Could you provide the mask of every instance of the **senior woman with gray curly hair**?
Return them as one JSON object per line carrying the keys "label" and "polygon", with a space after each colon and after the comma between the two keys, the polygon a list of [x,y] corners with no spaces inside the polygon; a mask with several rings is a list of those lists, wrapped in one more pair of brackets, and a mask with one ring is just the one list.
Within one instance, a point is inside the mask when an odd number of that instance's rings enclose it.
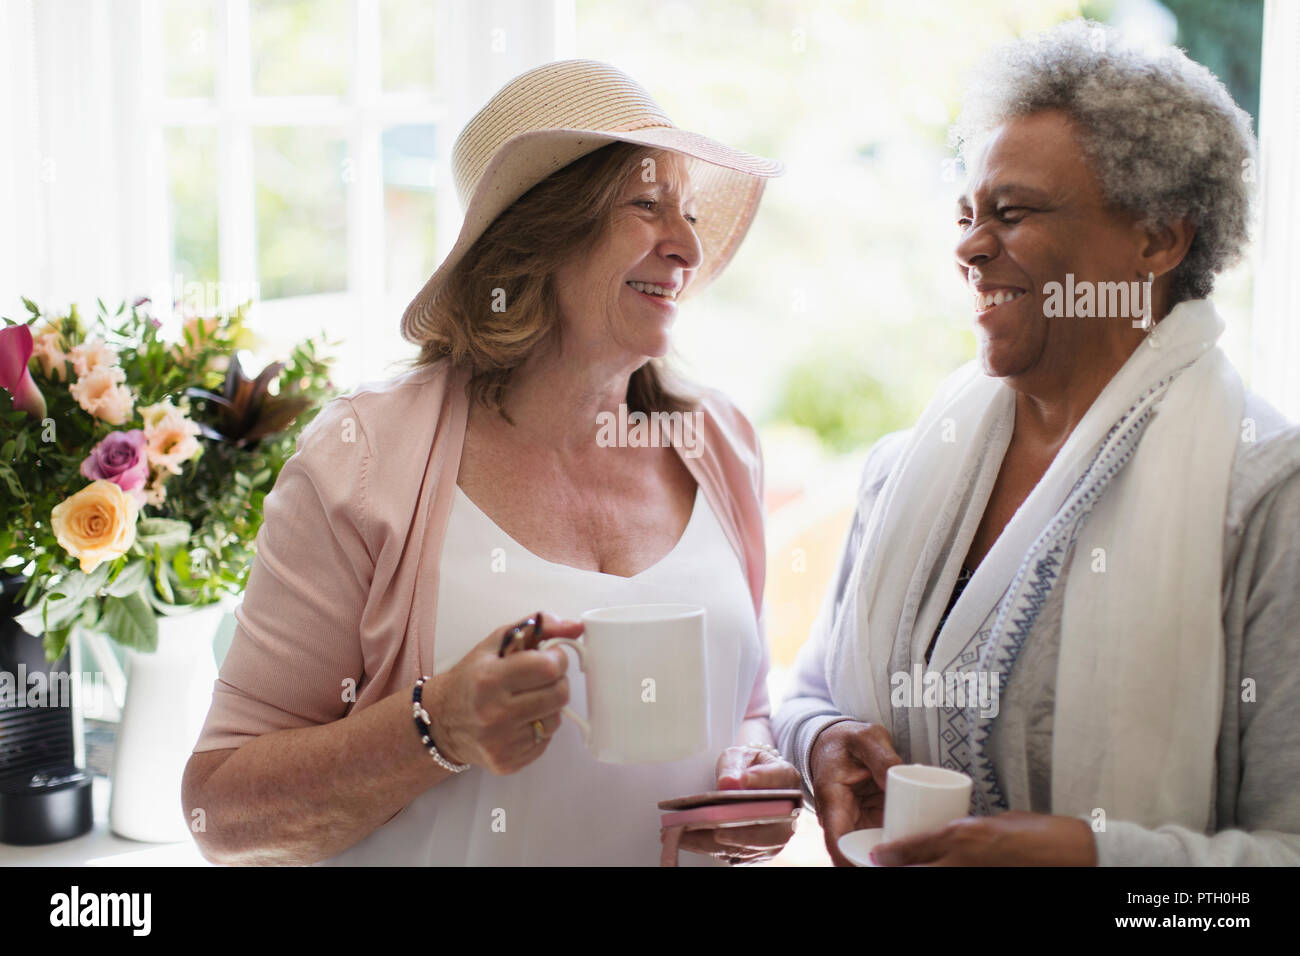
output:
{"label": "senior woman with gray curly hair", "polygon": [[1098,25],[1073,21],[996,51],[977,72],[953,134],[970,174],[958,208],[957,267],[973,298],[979,358],[950,377],[911,431],[882,438],[865,462],[858,507],[831,592],[799,662],[791,696],[775,720],[782,749],[799,767],[816,803],[832,858],[842,864],[839,836],[881,824],[887,770],[898,763],[936,764],[973,778],[970,817],[874,847],[879,865],[1247,864],[1300,862],[1300,756],[1290,738],[1300,718],[1300,596],[1300,432],[1244,385],[1215,342],[1225,326],[1208,298],[1217,273],[1238,259],[1246,240],[1254,150],[1250,122],[1215,77],[1175,49],[1144,53]]}

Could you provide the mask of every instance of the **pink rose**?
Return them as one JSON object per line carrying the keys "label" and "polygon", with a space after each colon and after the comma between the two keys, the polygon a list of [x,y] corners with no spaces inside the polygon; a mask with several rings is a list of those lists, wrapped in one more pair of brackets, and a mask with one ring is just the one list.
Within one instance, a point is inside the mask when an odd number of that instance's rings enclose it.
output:
{"label": "pink rose", "polygon": [[83,409],[95,417],[112,425],[122,425],[132,413],[134,399],[129,389],[124,385],[125,373],[119,366],[100,365],[69,387],[69,391]]}
{"label": "pink rose", "polygon": [[202,450],[197,438],[200,433],[199,426],[184,416],[182,411],[169,405],[159,404],[140,410],[146,424],[145,431],[147,440],[146,453],[151,464],[160,470],[176,474],[182,474],[181,464],[195,457]]}
{"label": "pink rose", "polygon": [[103,479],[113,482],[132,496],[141,507],[147,502],[144,487],[148,478],[149,467],[145,449],[146,442],[144,430],[137,430],[112,432],[95,446],[79,468],[82,476],[92,481]]}
{"label": "pink rose", "polygon": [[33,356],[38,360],[45,378],[56,379],[61,382],[66,381],[68,356],[62,349],[62,337],[57,331],[51,330],[34,335]]}
{"label": "pink rose", "polygon": [[68,359],[72,361],[76,374],[80,377],[84,377],[98,368],[113,366],[118,366],[120,359],[117,352],[100,339],[95,339],[73,347],[68,354]]}
{"label": "pink rose", "polygon": [[166,498],[165,478],[169,473],[164,469],[145,487],[144,494],[148,505],[156,507],[162,505]]}
{"label": "pink rose", "polygon": [[[201,348],[209,348],[213,346],[213,338],[220,329],[221,321],[220,317],[203,318],[198,316],[194,316],[184,319],[182,337],[175,347],[177,356],[187,359],[196,354]],[[185,333],[189,334],[190,344],[186,344]]]}

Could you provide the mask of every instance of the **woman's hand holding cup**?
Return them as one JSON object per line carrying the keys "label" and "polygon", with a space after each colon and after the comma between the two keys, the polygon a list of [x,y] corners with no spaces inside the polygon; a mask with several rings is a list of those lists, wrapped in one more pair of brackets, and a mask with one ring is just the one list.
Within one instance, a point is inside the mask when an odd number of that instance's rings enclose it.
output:
{"label": "woman's hand holding cup", "polygon": [[810,759],[810,771],[817,814],[823,828],[827,850],[836,866],[853,865],[839,852],[838,839],[850,831],[883,826],[886,781],[889,769],[904,762],[894,749],[891,736],[882,725],[855,721],[839,721],[825,727],[817,736]]}
{"label": "woman's hand holding cup", "polygon": [[[530,650],[499,656],[505,635],[519,626],[516,620],[494,631],[462,657],[450,670],[435,676],[426,684],[425,700],[436,745],[446,760],[483,767],[498,775],[513,774],[539,757],[561,723],[561,709],[569,702],[568,661],[562,649]],[[542,616],[542,629],[546,637],[577,637],[584,631],[581,622]],[[540,738],[534,722],[540,722]]]}

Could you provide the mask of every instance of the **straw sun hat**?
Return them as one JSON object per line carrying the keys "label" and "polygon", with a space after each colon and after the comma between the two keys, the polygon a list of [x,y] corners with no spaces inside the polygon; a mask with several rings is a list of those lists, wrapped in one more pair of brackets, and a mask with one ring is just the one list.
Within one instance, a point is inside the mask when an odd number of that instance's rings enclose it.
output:
{"label": "straw sun hat", "polygon": [[695,227],[705,255],[700,268],[681,298],[706,286],[730,260],[749,227],[762,194],[765,179],[782,174],[782,164],[737,150],[700,135],[676,127],[641,86],[611,65],[591,60],[567,60],[540,66],[509,81],[470,121],[455,142],[452,159],[455,183],[465,217],[455,246],[406,309],[402,318],[402,335],[408,340],[421,345],[433,332],[432,306],[444,281],[494,219],[533,186],[576,159],[617,140],[676,152],[689,156],[699,222]]}

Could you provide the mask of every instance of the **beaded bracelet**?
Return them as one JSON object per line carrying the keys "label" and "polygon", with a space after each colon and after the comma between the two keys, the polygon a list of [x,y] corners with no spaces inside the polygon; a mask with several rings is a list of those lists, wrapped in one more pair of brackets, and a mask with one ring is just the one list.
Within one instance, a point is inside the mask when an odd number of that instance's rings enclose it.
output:
{"label": "beaded bracelet", "polygon": [[417,732],[421,737],[422,743],[426,745],[434,761],[443,768],[453,773],[459,773],[469,769],[470,764],[455,764],[450,762],[439,752],[433,739],[429,715],[422,705],[422,686],[430,678],[426,675],[421,677],[415,684],[413,695],[413,715]]}

